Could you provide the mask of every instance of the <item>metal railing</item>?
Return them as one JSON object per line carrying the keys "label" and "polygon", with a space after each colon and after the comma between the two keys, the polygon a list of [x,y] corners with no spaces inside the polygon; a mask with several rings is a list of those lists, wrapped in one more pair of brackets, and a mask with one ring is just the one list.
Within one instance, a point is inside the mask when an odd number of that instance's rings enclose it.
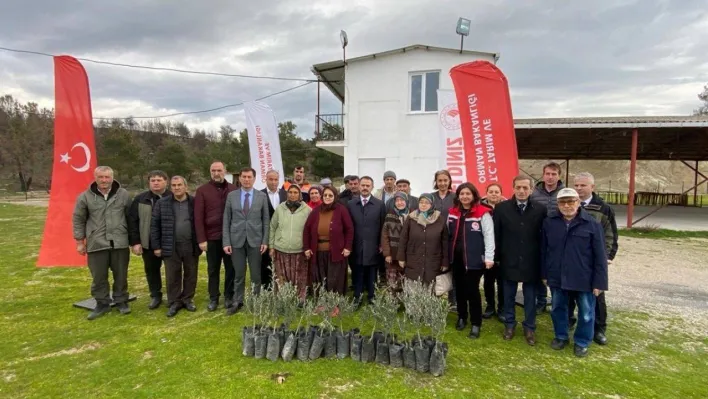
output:
{"label": "metal railing", "polygon": [[339,141],[344,140],[344,133],[343,122],[344,114],[322,114],[320,115],[316,115],[316,124],[318,133],[316,139],[318,141]]}
{"label": "metal railing", "polygon": [[[644,192],[635,192],[634,205],[649,206],[662,206],[666,205],[683,206],[691,206],[702,207],[704,202],[703,197],[699,195],[694,203],[692,194],[670,193]],[[629,201],[629,193],[600,191],[596,193],[601,196],[608,204],[627,205]]]}

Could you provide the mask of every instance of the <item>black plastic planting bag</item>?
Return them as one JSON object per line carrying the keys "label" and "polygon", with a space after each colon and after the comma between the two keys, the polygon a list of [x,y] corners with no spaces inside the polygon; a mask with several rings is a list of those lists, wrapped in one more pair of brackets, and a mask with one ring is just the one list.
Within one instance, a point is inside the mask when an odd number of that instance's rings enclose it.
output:
{"label": "black plastic planting bag", "polygon": [[430,357],[431,353],[428,347],[423,343],[422,347],[420,343],[414,347],[415,352],[416,368],[417,371],[425,373],[429,371],[430,367]]}
{"label": "black plastic planting bag", "polygon": [[242,343],[243,348],[242,352],[243,356],[252,357],[255,355],[255,344],[253,330],[250,326],[247,331],[244,327],[243,338],[243,345]]}
{"label": "black plastic planting bag", "polygon": [[351,358],[355,361],[362,361],[361,356],[363,340],[362,336],[358,334],[353,334],[351,337]]}
{"label": "black plastic planting bag", "polygon": [[296,352],[298,342],[297,337],[294,332],[290,332],[284,341],[283,348],[281,352],[281,355],[284,361],[288,362],[292,360]]}
{"label": "black plastic planting bag", "polygon": [[337,354],[337,339],[336,335],[331,333],[327,333],[324,337],[325,341],[324,358],[335,358]]}
{"label": "black plastic planting bag", "polygon": [[375,361],[375,342],[369,337],[363,337],[363,340],[361,352],[361,362],[366,363]]}
{"label": "black plastic planting bag", "polygon": [[436,340],[432,337],[429,336],[424,338],[424,342],[425,344],[428,348],[430,353],[432,354],[432,351],[435,346],[436,342]]}
{"label": "black plastic planting bag", "polygon": [[403,345],[397,343],[393,343],[388,345],[389,355],[389,363],[392,367],[399,368],[403,367],[404,363],[403,356]]}
{"label": "black plastic planting bag", "polygon": [[375,359],[376,363],[384,365],[389,365],[389,344],[383,340],[382,340],[377,343],[376,348],[376,354]]}
{"label": "black plastic planting bag", "polygon": [[277,361],[280,356],[280,352],[281,348],[280,340],[281,334],[277,332],[273,332],[268,335],[266,355],[267,359],[274,362]]}
{"label": "black plastic planting bag", "polygon": [[443,344],[436,344],[433,349],[430,359],[430,373],[437,377],[443,375],[446,367],[446,352],[443,348]]}
{"label": "black plastic planting bag", "polygon": [[385,336],[383,332],[377,331],[373,333],[373,339],[375,346],[380,342],[383,342],[385,338]]}
{"label": "black plastic planting bag", "polygon": [[323,352],[325,342],[324,337],[319,335],[315,335],[310,349],[309,356],[309,360],[315,360],[321,357]]}
{"label": "black plastic planting bag", "polygon": [[416,370],[416,360],[414,347],[410,346],[404,346],[403,351],[403,363],[405,367],[412,370]]}
{"label": "black plastic planting bag", "polygon": [[261,332],[255,334],[255,359],[261,359],[265,358],[267,350],[268,336]]}
{"label": "black plastic planting bag", "polygon": [[279,356],[282,353],[287,335],[290,333],[283,328],[278,328],[277,332],[279,339],[279,348],[278,352]]}
{"label": "black plastic planting bag", "polygon": [[247,333],[251,333],[253,332],[253,328],[251,326],[247,326],[242,328],[242,342],[245,342]]}
{"label": "black plastic planting bag", "polygon": [[302,361],[306,361],[309,359],[310,343],[311,345],[310,337],[309,333],[305,331],[302,331],[298,334],[297,339],[298,343],[297,344],[296,353],[298,360]]}
{"label": "black plastic planting bag", "polygon": [[348,332],[343,334],[339,331],[335,334],[336,342],[336,354],[337,358],[342,359],[347,358],[350,354],[350,333]]}

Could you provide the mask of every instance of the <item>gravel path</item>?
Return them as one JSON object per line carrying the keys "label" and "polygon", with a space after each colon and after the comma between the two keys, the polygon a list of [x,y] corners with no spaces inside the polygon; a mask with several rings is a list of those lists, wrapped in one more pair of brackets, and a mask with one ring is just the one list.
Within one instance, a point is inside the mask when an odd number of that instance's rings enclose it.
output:
{"label": "gravel path", "polygon": [[671,317],[679,317],[685,320],[690,332],[698,336],[708,336],[708,239],[657,240],[620,237],[618,254],[614,262],[610,267],[610,289],[607,294],[608,308],[618,308],[641,311]]}

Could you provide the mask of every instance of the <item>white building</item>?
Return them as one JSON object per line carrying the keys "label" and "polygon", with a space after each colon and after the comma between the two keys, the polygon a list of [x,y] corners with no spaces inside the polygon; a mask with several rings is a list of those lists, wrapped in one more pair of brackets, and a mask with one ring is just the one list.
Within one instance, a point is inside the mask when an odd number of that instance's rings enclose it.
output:
{"label": "white building", "polygon": [[[432,191],[433,173],[441,168],[440,142],[437,119],[437,89],[452,90],[453,86],[449,74],[451,68],[460,64],[477,60],[498,61],[499,55],[492,53],[443,48],[421,45],[414,45],[408,47],[364,56],[314,65],[311,70],[343,104],[343,114],[317,115],[318,136],[317,146],[344,157],[344,173],[361,176],[368,175],[374,178],[375,187],[382,186],[383,173],[388,170],[396,172],[398,178],[410,179],[413,194]],[[326,136],[321,134],[324,129],[328,132]]]}

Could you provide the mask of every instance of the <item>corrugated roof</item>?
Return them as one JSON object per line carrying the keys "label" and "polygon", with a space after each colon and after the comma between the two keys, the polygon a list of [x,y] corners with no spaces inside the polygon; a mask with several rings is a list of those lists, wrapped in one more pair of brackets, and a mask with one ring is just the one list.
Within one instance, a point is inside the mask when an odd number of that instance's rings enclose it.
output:
{"label": "corrugated roof", "polygon": [[516,129],[560,128],[621,128],[644,127],[708,127],[708,116],[689,116],[675,115],[673,116],[630,116],[608,117],[579,117],[557,118],[530,118],[514,119]]}

